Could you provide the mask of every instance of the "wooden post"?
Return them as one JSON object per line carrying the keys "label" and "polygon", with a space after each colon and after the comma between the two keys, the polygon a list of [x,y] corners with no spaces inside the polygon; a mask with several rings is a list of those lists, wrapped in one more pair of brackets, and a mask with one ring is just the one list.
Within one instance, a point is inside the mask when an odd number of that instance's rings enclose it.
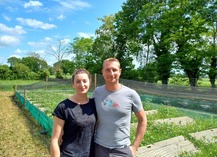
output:
{"label": "wooden post", "polygon": [[46,76],[46,90],[47,90],[48,78],[48,76]]}
{"label": "wooden post", "polygon": [[17,84],[15,84],[14,86],[14,90],[16,93],[17,89]]}
{"label": "wooden post", "polygon": [[26,89],[24,89],[24,106],[26,109],[26,102],[27,96]]}

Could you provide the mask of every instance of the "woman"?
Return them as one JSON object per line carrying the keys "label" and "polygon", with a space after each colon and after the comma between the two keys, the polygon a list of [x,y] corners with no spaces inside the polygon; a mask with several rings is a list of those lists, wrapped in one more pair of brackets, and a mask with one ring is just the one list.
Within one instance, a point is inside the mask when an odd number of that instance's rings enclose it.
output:
{"label": "woman", "polygon": [[[93,137],[95,127],[96,119],[96,113],[95,104],[93,99],[88,98],[87,94],[91,83],[91,77],[88,71],[84,69],[77,69],[72,76],[72,86],[75,90],[75,94],[59,103],[53,113],[54,117],[54,123],[52,136],[51,141],[51,156],[54,157],[93,157],[93,151],[92,147]],[[61,144],[58,143],[61,138]]]}

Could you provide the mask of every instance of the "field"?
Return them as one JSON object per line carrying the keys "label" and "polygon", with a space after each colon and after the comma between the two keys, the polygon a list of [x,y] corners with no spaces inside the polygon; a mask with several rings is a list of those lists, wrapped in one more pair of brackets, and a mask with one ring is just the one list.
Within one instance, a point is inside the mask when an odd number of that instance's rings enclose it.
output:
{"label": "field", "polygon": [[[151,110],[157,110],[158,112],[152,115],[148,115],[148,127],[147,132],[141,144],[141,146],[149,145],[150,144],[177,136],[182,135],[188,139],[197,146],[201,150],[200,154],[195,155],[199,157],[211,156],[217,153],[213,148],[217,147],[217,143],[207,145],[207,144],[202,141],[197,141],[189,137],[189,133],[191,133],[209,129],[217,128],[217,115],[204,113],[200,112],[187,111],[183,112],[183,110],[175,107],[170,106],[166,106],[159,104],[153,104],[146,102],[142,102],[144,103],[144,107],[146,111]],[[66,98],[74,92],[72,91],[51,90],[44,91],[46,90],[36,90],[27,92],[27,98],[34,103],[40,104],[42,105],[36,105],[43,108],[46,108],[45,112],[51,116],[51,113],[57,104],[62,100]],[[194,123],[183,126],[179,126],[172,124],[154,124],[153,121],[159,119],[171,118],[176,117],[181,117],[184,116],[189,116],[194,119]],[[135,136],[135,127],[131,131],[131,140],[133,140]],[[132,123],[136,122],[135,116],[132,119]],[[188,155],[191,156],[193,155]]]}
{"label": "field", "polygon": [[24,85],[33,84],[41,81],[35,80],[0,80],[0,91],[12,91],[14,90],[16,85]]}
{"label": "field", "polygon": [[20,106],[19,102],[14,98],[13,93],[14,92],[7,92],[3,91],[5,92],[0,92],[0,115],[1,113],[0,120],[0,156],[3,157],[39,157],[48,157],[49,155],[49,144],[50,138],[48,135],[44,135],[40,134],[40,132],[43,128],[37,124],[37,123],[29,114],[25,109]]}
{"label": "field", "polygon": [[[217,120],[216,115],[209,114],[190,111],[183,112],[183,110],[178,108],[173,107],[169,105],[165,106],[161,104],[153,104],[149,102],[143,102],[145,110],[151,110],[156,109],[158,112],[152,115],[148,115],[148,125],[147,132],[141,144],[141,146],[152,144],[159,141],[171,138],[177,136],[182,135],[192,142],[197,147],[202,151],[194,156],[196,157],[212,157],[216,156],[217,152],[216,147],[217,149],[217,143],[209,144],[204,143],[206,142],[195,140],[189,137],[189,133],[210,129],[217,128]],[[36,104],[40,108],[45,108],[45,113],[52,118],[51,113],[58,103],[62,100],[66,98],[70,95],[73,94],[73,90],[27,90],[27,99],[31,101],[31,103]],[[159,119],[169,118],[176,117],[180,117],[182,116],[189,116],[193,118],[195,122],[191,124],[184,126],[179,126],[171,124],[154,124],[153,121]],[[131,140],[133,140],[135,135],[135,131],[134,127],[131,131]],[[194,155],[184,154],[181,156],[185,157],[189,156],[190,157]],[[133,115],[132,122],[133,123],[137,121]],[[49,138],[45,139],[45,143],[49,143]],[[48,144],[43,146],[47,149]],[[15,82],[11,82],[11,86],[12,84]],[[1,146],[0,144],[0,148],[4,148]],[[89,96],[92,94],[90,92]],[[42,135],[39,139],[43,137]],[[39,132],[40,128],[37,132]],[[0,83],[1,86],[1,80]]]}

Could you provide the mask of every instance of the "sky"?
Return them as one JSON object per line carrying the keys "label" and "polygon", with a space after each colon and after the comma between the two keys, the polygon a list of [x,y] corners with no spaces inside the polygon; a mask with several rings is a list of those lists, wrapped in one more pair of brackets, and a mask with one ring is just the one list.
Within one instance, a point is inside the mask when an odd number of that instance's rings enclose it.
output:
{"label": "sky", "polygon": [[57,40],[62,40],[66,43],[73,42],[74,37],[88,37],[92,36],[94,37],[96,29],[97,29],[103,24],[97,19],[114,14],[120,11],[123,4],[127,0],[0,0],[0,65],[7,64],[8,58],[13,57],[22,58],[28,56],[30,52],[34,52],[39,54],[50,65],[58,61],[54,57],[49,55],[44,52],[48,49],[49,45],[54,45],[59,41]]}

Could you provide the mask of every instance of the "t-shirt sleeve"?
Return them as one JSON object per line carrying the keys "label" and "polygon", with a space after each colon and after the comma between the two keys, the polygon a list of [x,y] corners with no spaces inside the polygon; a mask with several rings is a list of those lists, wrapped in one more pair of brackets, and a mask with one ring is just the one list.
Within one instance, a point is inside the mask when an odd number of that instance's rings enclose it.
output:
{"label": "t-shirt sleeve", "polygon": [[62,101],[61,104],[60,102],[54,110],[52,114],[52,115],[57,117],[63,120],[67,119],[66,118],[65,109],[65,105]]}
{"label": "t-shirt sleeve", "polygon": [[133,106],[133,110],[134,112],[138,112],[143,109],[143,107],[140,96],[139,95],[135,90],[132,90],[132,96]]}

